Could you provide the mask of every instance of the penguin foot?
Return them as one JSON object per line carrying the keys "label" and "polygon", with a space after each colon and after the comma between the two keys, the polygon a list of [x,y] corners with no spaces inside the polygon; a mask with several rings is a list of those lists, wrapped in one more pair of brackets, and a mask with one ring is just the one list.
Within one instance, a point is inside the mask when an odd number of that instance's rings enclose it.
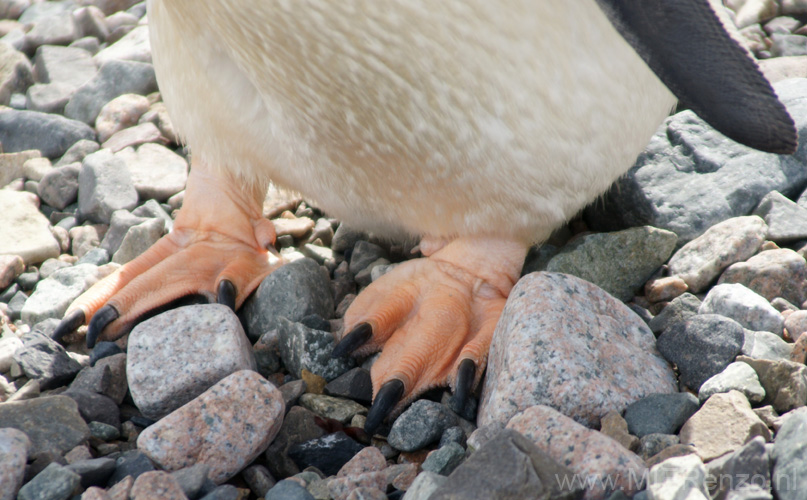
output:
{"label": "penguin foot", "polygon": [[517,241],[483,238],[459,238],[437,249],[434,245],[421,245],[422,249],[429,248],[429,257],[405,262],[367,287],[356,299],[345,314],[345,333],[335,350],[335,356],[351,354],[359,356],[382,350],[382,354],[372,367],[374,402],[367,419],[366,430],[372,433],[388,415],[396,415],[420,394],[433,387],[450,385],[459,401],[466,399],[481,379],[493,333],[510,291],[518,280],[528,245]]}
{"label": "penguin foot", "polygon": [[236,310],[263,279],[282,263],[274,248],[275,232],[273,224],[262,216],[263,189],[258,188],[245,190],[239,182],[200,163],[194,163],[188,179],[184,204],[177,217],[173,230],[145,252],[90,288],[73,302],[53,335],[57,340],[89,321],[87,344],[92,348],[98,339],[114,340],[128,333],[139,318],[176,300],[191,295],[205,295],[210,302],[219,302]]}

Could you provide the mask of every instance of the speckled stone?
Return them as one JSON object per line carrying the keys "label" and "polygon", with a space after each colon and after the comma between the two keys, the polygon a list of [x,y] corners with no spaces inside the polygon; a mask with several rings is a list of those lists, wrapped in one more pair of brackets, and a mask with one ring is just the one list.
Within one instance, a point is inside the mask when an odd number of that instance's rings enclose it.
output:
{"label": "speckled stone", "polygon": [[733,319],[745,328],[755,331],[767,331],[782,336],[784,327],[784,320],[779,312],[763,297],[741,284],[730,284],[726,283],[713,287],[706,296],[699,310],[699,314],[718,314]]}
{"label": "speckled stone", "polygon": [[316,375],[323,377],[326,381],[330,381],[350,370],[355,365],[355,361],[352,357],[342,358],[333,358],[331,354],[336,343],[334,336],[329,332],[311,328],[301,323],[293,322],[281,317],[276,319],[279,326],[278,331],[279,349],[281,358],[288,371],[298,377],[302,377],[302,370],[305,369]]}
{"label": "speckled stone", "polygon": [[385,458],[379,449],[373,446],[370,446],[365,448],[348,461],[337,473],[337,477],[346,477],[353,476],[368,472],[375,472],[384,470],[387,466]]}
{"label": "speckled stone", "polygon": [[802,304],[807,298],[807,261],[798,253],[790,249],[774,249],[761,252],[744,262],[735,263],[725,270],[717,283],[740,283],[755,292],[769,301],[779,297],[795,304]]}
{"label": "speckled stone", "polygon": [[145,416],[156,419],[164,416],[191,400],[223,378],[238,370],[256,368],[251,348],[238,319],[227,306],[212,304],[186,306],[168,311],[141,323],[132,330],[128,342],[127,377],[132,397],[138,407]]}
{"label": "speckled stone", "polygon": [[789,360],[797,363],[804,364],[807,360],[807,332],[802,332],[797,338],[793,345],[793,349],[791,352]]}
{"label": "speckled stone", "polygon": [[772,405],[777,412],[782,413],[807,405],[807,366],[785,360],[776,360],[754,359],[744,356],[739,356],[736,361],[747,363],[755,370],[766,393],[763,403]]}
{"label": "speckled stone", "polygon": [[350,422],[354,415],[361,414],[366,414],[367,408],[357,403],[347,399],[315,394],[303,394],[299,399],[299,404],[305,408],[323,417],[331,418],[339,421],[344,424]]}
{"label": "speckled stone", "polygon": [[21,312],[23,321],[30,325],[33,325],[48,318],[61,319],[71,303],[93,285],[114,271],[115,266],[97,266],[90,264],[80,264],[58,270],[48,277],[37,284],[36,289],[27,300]]}
{"label": "speckled stone", "polygon": [[12,428],[2,428],[0,431],[0,486],[0,500],[13,500],[22,484],[25,474],[25,468],[29,451],[31,447],[31,442],[25,433],[19,430]]}
{"label": "speckled stone", "polygon": [[435,472],[447,476],[451,474],[455,468],[463,462],[466,456],[465,449],[460,445],[456,443],[449,443],[435,450],[431,451],[421,466],[422,470]]}
{"label": "speckled stone", "polygon": [[21,488],[17,496],[17,500],[39,500],[43,499],[56,500],[68,499],[72,493],[80,484],[80,475],[57,463],[54,462],[49,465]]}
{"label": "speckled stone", "polygon": [[227,377],[206,391],[196,399],[143,431],[137,439],[137,447],[163,468],[170,471],[176,470],[198,463],[204,463],[210,467],[209,478],[218,484],[229,479],[267,448],[279,430],[285,409],[280,391],[255,372],[243,369]]}
{"label": "speckled stone", "polygon": [[25,267],[23,259],[17,255],[0,255],[0,289],[6,289],[13,281],[19,275],[24,271]]}
{"label": "speckled stone", "polygon": [[409,452],[418,450],[430,444],[438,441],[445,430],[458,424],[457,416],[447,408],[439,403],[423,399],[415,402],[400,415],[394,422],[387,438],[389,444],[399,450]]}
{"label": "speckled stone", "polygon": [[699,408],[698,399],[690,393],[681,392],[668,394],[652,394],[629,405],[625,411],[625,419],[631,433],[639,437],[649,434],[676,434],[681,427]]}
{"label": "speckled stone", "polygon": [[770,441],[771,435],[767,427],[752,410],[748,401],[743,394],[737,391],[731,391],[727,393],[716,394],[710,397],[698,411],[682,426],[679,436],[682,444],[689,444],[695,447],[698,455],[704,460],[708,461],[735,450],[739,448],[750,439],[756,436],[762,436],[766,441]]}
{"label": "speckled stone", "polygon": [[488,362],[487,375],[478,412],[478,425],[493,423],[504,424],[515,414],[537,404],[550,406],[586,425],[596,425],[600,418],[612,410],[620,411],[628,404],[649,394],[676,392],[672,370],[655,349],[655,338],[645,323],[626,306],[592,284],[571,276],[554,273],[534,273],[522,278],[513,289],[495,331]]}
{"label": "speckled stone", "polygon": [[722,270],[734,263],[743,261],[754,255],[765,239],[767,232],[767,226],[763,219],[757,216],[748,216],[728,219],[713,226],[700,236],[689,242],[676,252],[669,261],[670,273],[679,276],[687,283],[692,293],[698,293],[702,291],[719,276]]}
{"label": "speckled stone", "polygon": [[131,500],[150,500],[154,499],[169,500],[184,500],[187,498],[176,479],[171,474],[161,471],[154,471],[144,473],[137,478],[134,483],[130,492],[130,496]]}
{"label": "speckled stone", "polygon": [[644,463],[639,457],[603,434],[585,427],[548,406],[539,405],[532,407],[513,417],[507,425],[508,429],[516,430],[528,438],[557,462],[566,466],[585,480],[591,480],[592,487],[588,488],[584,497],[589,500],[598,500],[608,498],[612,490],[607,485],[606,480],[629,495],[639,491],[641,478],[646,470]]}
{"label": "speckled stone", "polygon": [[706,484],[706,469],[702,461],[695,455],[687,455],[685,456],[671,458],[651,468],[647,481],[648,497],[652,499],[664,499],[709,500],[710,496]]}

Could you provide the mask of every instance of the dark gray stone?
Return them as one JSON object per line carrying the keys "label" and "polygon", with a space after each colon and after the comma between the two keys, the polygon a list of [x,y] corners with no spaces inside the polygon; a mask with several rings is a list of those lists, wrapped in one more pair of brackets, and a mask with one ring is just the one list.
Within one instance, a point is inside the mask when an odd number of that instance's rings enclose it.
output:
{"label": "dark gray stone", "polygon": [[101,66],[98,72],[93,78],[78,89],[65,107],[65,116],[86,123],[94,123],[102,107],[111,100],[121,95],[131,93],[142,95],[146,95],[157,90],[156,79],[153,66],[147,63],[131,61],[111,60]]}
{"label": "dark gray stone", "polygon": [[660,394],[653,394],[643,398],[629,405],[625,411],[624,417],[628,425],[629,432],[640,438],[648,434],[658,433],[663,434],[676,434],[684,423],[700,408],[698,398],[689,393],[684,393]]}
{"label": "dark gray stone", "polygon": [[445,430],[440,439],[439,446],[441,447],[446,445],[449,443],[454,443],[458,444],[464,448],[466,447],[466,436],[464,430],[459,426],[454,426],[456,427],[451,427]]}
{"label": "dark gray stone", "polygon": [[797,153],[791,157],[760,152],[733,142],[711,128],[691,111],[684,111],[667,119],[628,173],[616,181],[609,192],[586,209],[585,218],[591,229],[603,231],[646,225],[673,231],[679,236],[678,245],[683,245],[717,223],[729,218],[749,214],[766,194],[775,190],[789,197],[797,196],[807,182],[807,140],[807,99],[807,79],[795,79],[777,82],[774,87],[796,122],[802,140]]}
{"label": "dark gray stone", "polygon": [[280,356],[286,369],[297,377],[301,377],[302,370],[305,369],[330,381],[352,368],[355,364],[355,360],[351,357],[345,358],[333,358],[331,354],[336,343],[332,333],[311,329],[299,323],[293,323],[281,317],[279,321],[278,335]]}
{"label": "dark gray stone", "polygon": [[697,314],[702,302],[697,297],[690,293],[685,293],[674,299],[658,314],[650,321],[648,325],[655,335],[658,336],[671,325],[681,322],[683,322]]}
{"label": "dark gray stone", "polygon": [[77,200],[79,184],[78,180],[80,167],[78,164],[70,164],[62,167],[52,169],[44,175],[38,186],[38,195],[45,203],[57,209],[62,210]]}
{"label": "dark gray stone", "polygon": [[92,437],[105,442],[109,442],[120,438],[121,434],[119,430],[115,426],[97,421],[91,421],[87,423],[91,431]]}
{"label": "dark gray stone", "polygon": [[327,475],[335,475],[341,468],[347,462],[364,447],[349,437],[344,432],[340,431],[291,446],[288,450],[288,456],[302,469],[312,466],[318,469]]}
{"label": "dark gray stone", "polygon": [[280,327],[280,317],[293,321],[299,321],[313,313],[325,318],[332,317],[334,306],[327,271],[311,259],[305,258],[286,264],[266,277],[255,292],[246,301],[239,314],[245,327],[245,331],[252,342],[258,340],[261,335],[268,331]]}
{"label": "dark gray stone", "polygon": [[706,314],[693,317],[683,323],[677,323],[671,326],[658,338],[657,347],[664,358],[678,366],[681,381],[694,390],[698,390],[707,379],[723,371],[741,351],[745,336],[742,326],[734,320],[714,314]]}
{"label": "dark gray stone", "polygon": [[422,464],[421,469],[424,471],[428,471],[447,476],[457,468],[465,460],[465,450],[461,445],[451,442],[439,448],[428,455],[426,459]]}
{"label": "dark gray stone", "polygon": [[9,318],[13,321],[20,319],[23,308],[28,297],[22,290],[18,290],[12,297],[8,302],[8,310]]}
{"label": "dark gray stone", "polygon": [[110,258],[109,253],[105,250],[101,248],[95,248],[85,253],[76,263],[76,265],[81,264],[91,264],[97,266],[101,266],[106,264],[110,262]]}
{"label": "dark gray stone", "polygon": [[0,405],[0,428],[11,427],[26,433],[31,440],[32,446],[29,452],[31,456],[46,451],[54,450],[60,453],[65,453],[80,444],[86,442],[90,435],[90,431],[87,425],[80,415],[75,401],[65,396],[58,395],[15,402],[6,402]]}
{"label": "dark gray stone", "polygon": [[83,160],[79,175],[78,211],[82,218],[95,222],[109,224],[112,214],[117,210],[130,210],[136,206],[138,201],[138,196],[129,173],[123,161],[116,157],[108,150],[102,150],[89,155]]}
{"label": "dark gray stone", "polygon": [[315,497],[308,492],[305,488],[295,481],[285,480],[279,482],[271,489],[267,493],[264,500],[314,500]]}
{"label": "dark gray stone", "polygon": [[36,331],[32,331],[22,337],[23,347],[14,353],[14,359],[21,367],[28,378],[38,380],[41,390],[46,390],[64,385],[69,382],[78,374],[82,367],[78,362],[71,358],[59,343]]}
{"label": "dark gray stone", "polygon": [[354,229],[343,223],[341,223],[336,230],[331,243],[331,247],[334,252],[344,253],[350,250],[352,250],[356,242],[367,237],[366,233]]}
{"label": "dark gray stone", "polygon": [[121,348],[114,342],[99,342],[92,351],[90,355],[90,364],[94,365],[101,359],[118,354],[123,352]]}
{"label": "dark gray stone", "polygon": [[76,401],[81,416],[87,423],[94,422],[101,422],[120,429],[120,413],[117,404],[109,397],[82,389],[76,389],[70,388],[62,394]]}
{"label": "dark gray stone", "polygon": [[801,408],[792,412],[786,419],[777,433],[773,451],[774,466],[773,471],[773,484],[778,500],[794,500],[803,498],[804,493],[807,489],[807,477],[804,473],[807,468],[807,448],[804,444],[804,437],[807,433],[807,408]]}
{"label": "dark gray stone", "polygon": [[88,459],[75,462],[66,466],[67,469],[77,473],[80,477],[80,483],[83,488],[88,488],[92,486],[103,487],[105,486],[109,478],[115,469],[115,460],[108,458],[96,458],[94,459]]}
{"label": "dark gray stone", "polygon": [[147,217],[142,217],[136,216],[127,210],[117,210],[112,213],[109,225],[109,228],[99,246],[108,252],[111,257],[119,248],[126,234],[130,228],[138,225],[147,221]]}
{"label": "dark gray stone", "polygon": [[217,487],[212,491],[203,496],[200,500],[237,500],[241,497],[238,488],[232,485],[226,484]]}
{"label": "dark gray stone", "polygon": [[98,143],[92,140],[80,140],[70,147],[58,161],[54,165],[56,168],[74,163],[81,163],[86,156],[99,150],[100,146]]}
{"label": "dark gray stone", "polygon": [[301,471],[288,455],[289,448],[294,445],[318,439],[324,436],[324,430],[316,424],[316,414],[300,406],[292,406],[284,419],[278,434],[265,452],[266,465],[273,477],[288,477],[296,474]]}
{"label": "dark gray stone", "polygon": [[84,123],[57,115],[24,110],[8,110],[0,114],[0,141],[3,145],[3,152],[8,153],[37,149],[44,156],[52,159],[61,156],[74,144],[80,140],[87,139],[91,140],[95,139],[95,133],[93,129]]}
{"label": "dark gray stone", "polygon": [[19,500],[67,500],[80,483],[81,479],[78,473],[56,463],[52,463],[21,488],[16,498]]}
{"label": "dark gray stone", "polygon": [[763,437],[757,436],[735,451],[711,461],[707,465],[707,483],[710,487],[711,500],[725,500],[730,491],[738,490],[746,486],[755,485],[766,491],[770,490],[771,485],[770,464],[770,457]]}
{"label": "dark gray stone", "polygon": [[192,466],[188,467],[172,472],[171,475],[176,479],[186,496],[191,499],[196,498],[208,478],[209,466],[199,463]]}
{"label": "dark gray stone", "polygon": [[266,467],[258,464],[255,464],[248,467],[242,471],[241,476],[255,495],[259,497],[265,497],[266,493],[273,487],[275,486],[276,482]]}
{"label": "dark gray stone", "polygon": [[356,367],[338,377],[327,384],[324,388],[324,392],[326,395],[346,398],[363,403],[372,403],[372,382],[369,371],[360,367]]}
{"label": "dark gray stone", "polygon": [[354,244],[350,259],[349,269],[354,276],[374,262],[382,258],[386,257],[386,253],[384,249],[377,245],[363,240],[359,240]]}
{"label": "dark gray stone", "polygon": [[69,389],[89,391],[109,397],[117,404],[121,404],[128,389],[126,377],[126,355],[118,349],[117,353],[100,359],[94,359],[91,355],[91,365],[82,369],[71,384]]}
{"label": "dark gray stone", "polygon": [[646,434],[640,438],[640,445],[637,453],[644,459],[646,460],[656,455],[665,449],[669,447],[680,443],[679,436],[672,434]]}
{"label": "dark gray stone", "polygon": [[419,400],[414,403],[395,420],[388,436],[388,443],[397,449],[408,452],[415,451],[439,440],[445,430],[458,424],[458,419],[449,409],[439,403],[427,400]]}
{"label": "dark gray stone", "polygon": [[115,471],[109,479],[107,485],[109,487],[119,482],[127,476],[132,476],[133,479],[137,479],[143,473],[155,470],[155,467],[145,454],[137,450],[131,450],[124,453],[116,459],[116,467]]}
{"label": "dark gray stone", "polygon": [[433,500],[511,500],[529,498],[537,498],[557,500],[563,499],[568,500],[583,498],[584,489],[575,486],[580,484],[573,472],[557,462],[522,435],[512,430],[503,430],[486,443],[454,471],[448,478],[428,499]]}

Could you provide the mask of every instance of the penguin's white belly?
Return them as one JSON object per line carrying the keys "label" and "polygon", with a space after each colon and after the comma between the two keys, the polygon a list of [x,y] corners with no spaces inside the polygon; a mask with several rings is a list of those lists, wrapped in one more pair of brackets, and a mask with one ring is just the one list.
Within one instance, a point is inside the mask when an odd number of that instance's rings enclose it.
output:
{"label": "penguin's white belly", "polygon": [[439,237],[499,235],[526,241],[539,241],[601,193],[631,165],[669,111],[675,99],[611,25],[593,0],[549,2],[530,0],[338,0],[148,0],[154,62],[162,94],[178,130],[197,155],[212,166],[230,170],[245,181],[262,184],[269,180],[305,195],[330,214],[356,226],[388,234],[402,232]]}

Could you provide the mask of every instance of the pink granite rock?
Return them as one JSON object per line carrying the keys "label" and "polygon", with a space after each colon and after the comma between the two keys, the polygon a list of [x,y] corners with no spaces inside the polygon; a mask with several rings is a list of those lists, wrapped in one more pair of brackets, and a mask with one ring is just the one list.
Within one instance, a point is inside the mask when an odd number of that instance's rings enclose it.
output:
{"label": "pink granite rock", "polygon": [[497,424],[501,427],[515,414],[534,405],[550,406],[588,426],[597,426],[600,418],[612,410],[621,411],[629,404],[652,393],[669,393],[677,391],[671,368],[655,349],[655,338],[645,323],[625,305],[594,285],[569,275],[554,273],[533,273],[521,279],[512,291],[495,331],[488,362],[487,374],[477,417],[478,425]]}
{"label": "pink granite rock", "polygon": [[111,500],[111,498],[105,490],[101,488],[93,486],[84,491],[81,496],[81,500]]}
{"label": "pink granite rock", "polygon": [[13,500],[16,496],[19,489],[22,485],[25,474],[25,469],[31,444],[27,435],[22,431],[12,428],[4,428],[0,430],[0,486],[0,500]]}
{"label": "pink granite rock", "polygon": [[382,490],[386,490],[387,482],[387,475],[382,471],[368,472],[348,477],[338,477],[328,481],[328,489],[331,496],[334,500],[347,500],[348,496],[355,490],[361,488]]}
{"label": "pink granite rock", "polygon": [[152,471],[141,474],[134,483],[131,490],[130,495],[131,500],[152,500],[156,499],[165,500],[186,500],[187,498],[176,479],[168,473],[161,471]]}
{"label": "pink granite rock", "polygon": [[801,305],[807,298],[807,261],[798,253],[790,249],[776,249],[761,252],[745,261],[736,263],[727,268],[720,277],[717,283],[740,283],[770,301],[777,297],[781,297],[794,304]]}
{"label": "pink granite rock", "polygon": [[373,446],[368,446],[351,458],[338,472],[337,477],[347,477],[369,472],[376,472],[385,469],[387,465],[385,458],[379,449]]}
{"label": "pink granite rock", "polygon": [[646,467],[642,459],[602,433],[587,428],[547,406],[533,406],[512,418],[506,428],[517,431],[527,437],[556,461],[572,470],[577,478],[587,486],[584,498],[588,500],[601,500],[609,497],[612,491],[618,489],[622,490],[629,496],[641,489]]}
{"label": "pink granite rock", "polygon": [[194,400],[144,430],[137,439],[137,447],[163,469],[173,471],[202,462],[210,467],[209,476],[215,483],[220,483],[232,477],[267,448],[279,430],[285,411],[282,395],[278,389],[257,373],[249,370],[241,370],[225,378]]}

